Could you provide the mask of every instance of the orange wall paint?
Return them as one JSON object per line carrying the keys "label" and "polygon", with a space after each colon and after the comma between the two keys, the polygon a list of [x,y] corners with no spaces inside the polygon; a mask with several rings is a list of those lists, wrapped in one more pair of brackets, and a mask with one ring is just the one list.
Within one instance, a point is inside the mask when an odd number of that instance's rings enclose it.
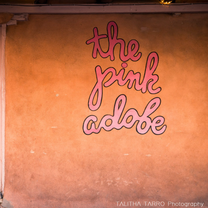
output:
{"label": "orange wall paint", "polygon": [[[42,207],[56,208],[61,207],[118,207],[118,202],[139,201],[144,208],[146,201],[164,201],[167,207],[168,201],[177,202],[197,202],[204,203],[204,207],[208,207],[208,176],[207,129],[208,115],[207,106],[208,96],[207,92],[208,61],[207,56],[208,14],[184,14],[177,16],[166,14],[132,14],[106,15],[29,15],[29,21],[20,23],[16,26],[9,26],[7,30],[6,51],[6,170],[5,197],[15,208]],[[114,20],[118,26],[118,37],[128,42],[132,39],[136,39],[140,44],[141,59],[135,63],[129,60],[127,69],[144,74],[146,61],[149,53],[156,51],[159,56],[159,63],[155,73],[159,76],[159,80],[154,86],[163,88],[158,94],[142,93],[133,89],[128,89],[126,85],[120,86],[116,83],[109,87],[104,87],[102,105],[97,111],[91,111],[88,107],[89,96],[96,82],[95,67],[99,64],[103,70],[109,67],[114,67],[118,72],[121,68],[122,61],[118,58],[119,47],[115,47],[115,61],[110,61],[109,57],[105,59],[99,56],[95,59],[92,58],[92,44],[88,45],[84,42],[93,37],[93,28],[98,26],[99,34],[106,34],[107,23]],[[164,134],[155,135],[150,131],[144,135],[137,134],[135,125],[130,129],[113,130],[109,132],[101,130],[99,134],[84,135],[82,127],[85,118],[92,114],[97,116],[99,121],[104,115],[113,113],[114,102],[120,94],[124,94],[128,97],[125,109],[134,108],[141,114],[149,101],[155,97],[161,97],[161,105],[151,117],[164,116],[167,129]],[[102,39],[102,46],[107,50],[107,43]]]}

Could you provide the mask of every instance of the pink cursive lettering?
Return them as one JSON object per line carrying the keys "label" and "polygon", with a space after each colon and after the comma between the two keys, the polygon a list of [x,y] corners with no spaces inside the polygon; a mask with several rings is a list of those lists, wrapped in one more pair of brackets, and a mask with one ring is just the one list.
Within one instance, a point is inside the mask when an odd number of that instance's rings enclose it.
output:
{"label": "pink cursive lettering", "polygon": [[[103,58],[110,57],[111,62],[115,60],[115,56],[114,53],[115,47],[119,46],[119,57],[122,62],[121,67],[123,68],[117,73],[116,68],[110,67],[102,72],[101,66],[97,65],[95,69],[96,78],[97,80],[90,94],[88,102],[88,106],[90,110],[94,111],[98,110],[101,105],[103,97],[103,87],[110,87],[115,81],[120,86],[127,85],[128,90],[134,87],[136,90],[146,94],[147,90],[151,94],[156,94],[161,91],[161,87],[155,87],[155,84],[159,81],[159,76],[155,72],[157,68],[159,60],[158,54],[156,52],[152,52],[148,55],[144,74],[142,78],[140,72],[129,71],[125,75],[125,69],[128,65],[127,61],[138,61],[141,57],[142,53],[138,51],[140,46],[138,41],[133,39],[126,45],[125,41],[118,37],[118,25],[112,21],[107,24],[107,34],[99,34],[97,26],[93,30],[94,37],[86,41],[87,45],[93,43],[92,57],[96,59],[98,54]],[[127,99],[126,95],[121,94],[117,98],[114,105],[113,115],[107,114],[103,116],[99,123],[97,117],[93,115],[88,116],[84,121],[82,126],[84,134],[89,135],[93,133],[98,134],[102,128],[107,131],[114,129],[118,130],[124,127],[130,129],[136,124],[136,131],[140,134],[146,134],[150,129],[154,134],[159,135],[164,133],[167,127],[164,123],[166,119],[162,116],[157,116],[153,119],[150,117],[159,107],[161,103],[161,98],[156,97],[149,101],[141,115],[133,108],[128,109],[125,113],[123,113],[126,105]],[[108,45],[107,51],[103,51],[100,42],[102,38]]]}
{"label": "pink cursive lettering", "polygon": [[[144,93],[148,90],[150,94],[155,94],[160,92],[161,91],[161,87],[159,87],[155,89],[153,89],[153,85],[157,82],[159,78],[158,75],[154,74],[158,64],[158,56],[156,52],[151,52],[153,53],[150,53],[147,59],[146,67],[143,79],[141,82],[141,75],[139,72],[135,73],[132,70],[128,72],[128,73],[124,79],[125,68],[124,70],[124,68],[120,70],[118,74],[116,74],[116,70],[112,67],[107,68],[102,74],[101,66],[96,66],[95,70],[97,81],[90,95],[88,103],[90,110],[94,110],[93,111],[97,110],[100,106],[102,101],[103,93],[103,86],[108,87],[112,85],[116,80],[120,86],[124,85],[128,82],[127,86],[130,90],[134,85],[135,90],[139,91],[140,89],[142,93]],[[109,74],[111,74],[111,76],[108,80],[104,82],[105,78]],[[126,62],[125,65],[123,62],[122,66],[127,67],[127,66]],[[95,98],[97,98],[96,100],[95,102]]]}
{"label": "pink cursive lettering", "polygon": [[[120,46],[120,51],[119,56],[122,61],[127,61],[130,59],[133,61],[138,61],[142,55],[141,52],[137,52],[139,51],[139,45],[138,41],[133,39],[129,41],[127,48],[127,53],[125,56],[125,49],[126,45],[124,40],[120,38],[117,38],[118,34],[118,27],[116,23],[112,21],[108,23],[107,28],[107,35],[105,34],[99,35],[98,32],[98,28],[96,27],[93,29],[94,37],[86,41],[86,44],[94,43],[92,55],[93,58],[97,58],[97,53],[99,53],[102,58],[107,58],[109,55],[112,62],[115,59],[114,54],[114,49],[117,44],[121,45]],[[102,48],[101,48],[99,40],[104,38],[108,38],[108,50],[107,52],[103,52]]]}
{"label": "pink cursive lettering", "polygon": [[[122,94],[116,99],[114,107],[113,115],[105,115],[101,120],[98,126],[96,128],[97,117],[93,115],[88,116],[85,120],[83,124],[83,130],[85,134],[89,135],[93,133],[97,133],[96,134],[100,132],[102,128],[107,131],[111,131],[112,129],[116,129],[118,130],[122,128],[122,127],[131,128],[137,121],[136,130],[139,134],[146,134],[149,130],[151,127],[151,130],[154,134],[159,135],[165,132],[167,126],[163,125],[165,120],[163,116],[158,116],[153,119],[150,118],[150,115],[158,109],[160,105],[161,101],[159,97],[153,98],[147,105],[142,115],[140,116],[137,111],[136,109],[132,108],[127,111],[122,118],[122,114],[124,110],[126,103],[127,99],[125,95]],[[110,124],[107,125],[107,121],[110,121]]]}

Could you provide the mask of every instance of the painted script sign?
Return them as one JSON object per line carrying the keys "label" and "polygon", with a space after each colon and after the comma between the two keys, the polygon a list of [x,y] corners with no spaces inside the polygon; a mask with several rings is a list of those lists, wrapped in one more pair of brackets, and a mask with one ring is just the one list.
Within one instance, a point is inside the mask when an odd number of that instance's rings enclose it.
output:
{"label": "painted script sign", "polygon": [[[126,74],[124,69],[128,66],[127,61],[130,60],[136,62],[140,59],[142,54],[139,50],[139,41],[132,39],[126,46],[125,40],[118,38],[118,25],[112,21],[107,24],[107,34],[99,35],[97,26],[93,29],[94,37],[86,41],[86,44],[93,44],[92,56],[95,60],[99,54],[103,58],[110,57],[111,62],[115,60],[114,49],[116,45],[120,45],[119,57],[122,62],[120,71],[117,72],[115,68],[111,67],[104,70],[98,64],[95,68],[95,72],[97,81],[94,86],[88,100],[88,106],[91,111],[95,111],[99,109],[102,103],[103,97],[103,87],[109,87],[117,81],[118,85],[121,86],[127,85],[128,89],[134,88],[137,91],[144,93],[158,94],[161,90],[161,87],[154,88],[154,84],[158,82],[159,76],[155,72],[157,68],[159,59],[158,55],[155,51],[150,53],[147,58],[144,75],[142,76],[140,72],[135,73],[132,69]],[[127,102],[127,95],[121,94],[116,98],[112,115],[106,113],[99,122],[98,119],[95,115],[89,115],[84,121],[83,126],[83,130],[86,135],[89,135],[93,133],[99,133],[102,128],[107,131],[111,131],[113,129],[119,130],[124,127],[129,129],[133,127],[136,122],[136,131],[140,134],[146,134],[150,129],[154,134],[159,135],[164,133],[167,127],[165,124],[165,118],[161,115],[154,118],[149,117],[159,108],[162,99],[156,97],[149,101],[144,110],[143,113],[138,113],[137,109],[131,108],[126,111],[125,106]],[[108,50],[104,53],[100,44],[100,39],[106,39],[108,42]],[[110,73],[110,78],[105,81],[105,79]],[[106,124],[108,120],[110,123]]]}

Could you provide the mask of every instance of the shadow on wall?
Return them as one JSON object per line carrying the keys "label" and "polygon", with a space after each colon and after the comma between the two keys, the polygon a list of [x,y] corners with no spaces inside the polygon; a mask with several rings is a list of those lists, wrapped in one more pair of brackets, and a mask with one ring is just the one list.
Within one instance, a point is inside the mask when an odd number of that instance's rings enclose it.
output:
{"label": "shadow on wall", "polygon": [[4,197],[2,204],[1,203],[0,208],[15,208],[9,203],[11,202],[7,201]]}

